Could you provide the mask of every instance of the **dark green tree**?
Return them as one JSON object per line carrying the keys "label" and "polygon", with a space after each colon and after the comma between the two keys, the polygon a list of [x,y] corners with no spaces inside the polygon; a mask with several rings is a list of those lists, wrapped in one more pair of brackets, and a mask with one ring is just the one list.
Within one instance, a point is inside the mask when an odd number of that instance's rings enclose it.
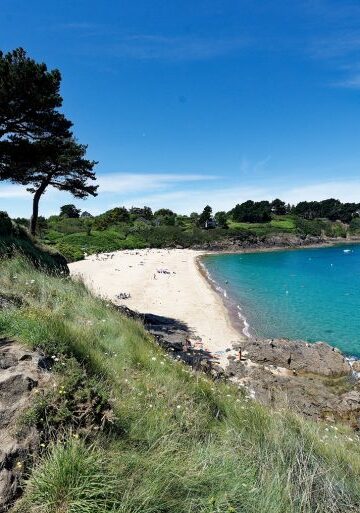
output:
{"label": "dark green tree", "polygon": [[234,220],[239,222],[258,223],[263,223],[271,221],[271,209],[269,201],[253,202],[251,199],[241,204],[237,204],[231,213]]}
{"label": "dark green tree", "polygon": [[175,225],[176,218],[176,214],[172,211],[170,209],[162,208],[155,212],[154,215],[155,220],[156,224],[160,225],[173,226]]}
{"label": "dark green tree", "polygon": [[41,141],[30,145],[26,144],[26,149],[22,148],[18,151],[21,142],[16,143],[12,142],[7,142],[6,158],[1,165],[1,178],[27,186],[27,190],[33,194],[33,209],[30,224],[30,232],[35,236],[39,207],[39,202],[47,187],[51,186],[56,189],[67,192],[78,198],[84,198],[89,195],[96,196],[97,186],[89,184],[88,180],[92,181],[96,179],[93,169],[96,163],[85,158],[87,146],[77,143],[73,138],[60,140],[55,139]]}
{"label": "dark green tree", "polygon": [[75,205],[71,204],[67,204],[60,207],[60,217],[71,218],[79,218],[81,210],[76,208]]}
{"label": "dark green tree", "polygon": [[214,216],[218,227],[223,229],[227,229],[228,228],[227,217],[227,213],[224,211],[219,211]]}
{"label": "dark green tree", "polygon": [[142,218],[146,220],[151,220],[153,217],[152,209],[147,206],[142,207],[144,208],[137,207],[133,207],[130,209],[130,213],[135,220],[138,218]]}
{"label": "dark green tree", "polygon": [[287,210],[285,202],[281,201],[280,199],[276,198],[271,203],[271,210],[273,214],[278,215],[283,215],[287,213]]}
{"label": "dark green tree", "polygon": [[198,225],[203,228],[205,227],[206,222],[210,220],[212,216],[212,209],[208,204],[204,209],[202,213],[200,215],[198,219]]}
{"label": "dark green tree", "polygon": [[70,192],[76,197],[82,198],[90,194],[96,196],[96,186],[88,184],[87,180],[95,180],[93,170],[95,162],[85,159],[86,147],[77,143],[74,139],[71,132],[72,123],[58,110],[62,104],[60,90],[61,76],[58,70],[49,71],[44,63],[39,63],[28,57],[25,51],[20,48],[6,54],[0,51],[0,179],[27,186],[29,191],[33,193],[33,211],[30,225],[31,233],[36,234],[39,201],[48,186]]}
{"label": "dark green tree", "polygon": [[62,99],[60,92],[61,74],[57,69],[49,71],[45,63],[38,63],[27,56],[25,50],[19,48],[6,54],[0,51],[0,140],[7,138],[19,138],[32,142],[50,137],[69,137],[72,124],[63,114],[58,111],[62,104]]}

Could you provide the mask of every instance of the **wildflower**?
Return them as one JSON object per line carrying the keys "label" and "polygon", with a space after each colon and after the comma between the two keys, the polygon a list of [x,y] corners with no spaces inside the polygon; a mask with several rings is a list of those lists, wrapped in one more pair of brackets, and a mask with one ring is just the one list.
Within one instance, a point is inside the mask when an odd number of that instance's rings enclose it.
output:
{"label": "wildflower", "polygon": [[181,405],[177,405],[177,409],[181,409]]}
{"label": "wildflower", "polygon": [[43,448],[45,448],[45,444],[43,443],[42,443],[39,445]]}
{"label": "wildflower", "polygon": [[156,357],[152,357],[151,359],[152,361],[156,361]]}
{"label": "wildflower", "polygon": [[162,361],[160,363],[161,365],[165,365],[163,364],[166,362]]}

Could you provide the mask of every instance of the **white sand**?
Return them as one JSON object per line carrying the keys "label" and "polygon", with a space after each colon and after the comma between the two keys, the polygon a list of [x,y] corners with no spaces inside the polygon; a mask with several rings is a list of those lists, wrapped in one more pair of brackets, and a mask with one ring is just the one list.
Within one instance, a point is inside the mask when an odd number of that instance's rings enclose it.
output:
{"label": "white sand", "polygon": [[[81,275],[88,286],[97,294],[142,313],[149,313],[174,318],[186,324],[193,333],[202,339],[204,348],[215,355],[223,366],[227,362],[225,350],[231,347],[231,342],[242,340],[245,336],[232,326],[228,313],[220,297],[213,289],[199,270],[195,260],[202,252],[180,249],[164,250],[156,249],[121,251],[98,256],[92,255],[82,261],[70,264],[71,275]],[[120,300],[114,297],[120,293],[127,293],[131,295],[130,299]],[[162,269],[168,270],[170,274],[156,272]]]}

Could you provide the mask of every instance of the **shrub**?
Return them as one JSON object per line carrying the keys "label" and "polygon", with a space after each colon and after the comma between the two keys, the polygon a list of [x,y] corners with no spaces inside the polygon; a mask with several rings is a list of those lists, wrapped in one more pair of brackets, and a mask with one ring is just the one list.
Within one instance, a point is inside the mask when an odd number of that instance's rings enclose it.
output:
{"label": "shrub", "polygon": [[10,236],[13,230],[13,228],[11,220],[6,212],[0,211],[0,236]]}
{"label": "shrub", "polygon": [[360,218],[358,217],[354,218],[353,218],[350,224],[350,233],[353,234],[360,234]]}

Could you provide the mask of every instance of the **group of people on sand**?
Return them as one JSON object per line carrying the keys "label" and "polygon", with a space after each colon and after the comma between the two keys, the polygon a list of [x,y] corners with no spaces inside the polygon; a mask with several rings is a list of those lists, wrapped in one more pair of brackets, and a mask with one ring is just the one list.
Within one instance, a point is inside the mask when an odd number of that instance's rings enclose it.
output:
{"label": "group of people on sand", "polygon": [[124,300],[129,299],[131,298],[131,294],[130,293],[120,292],[119,294],[115,295],[116,300],[117,299]]}

